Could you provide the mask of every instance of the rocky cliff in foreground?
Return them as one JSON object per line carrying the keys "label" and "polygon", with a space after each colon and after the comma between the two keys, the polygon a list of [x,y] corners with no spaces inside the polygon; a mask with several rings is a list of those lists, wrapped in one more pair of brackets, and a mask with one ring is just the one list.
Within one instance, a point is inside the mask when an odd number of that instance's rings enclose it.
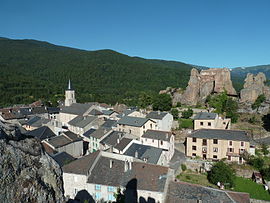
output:
{"label": "rocky cliff in foreground", "polygon": [[44,152],[40,143],[40,142],[32,138],[25,138],[16,127],[11,127],[0,123],[0,195],[0,199],[2,203],[23,202],[64,202],[63,181],[62,182],[61,170],[58,164]]}

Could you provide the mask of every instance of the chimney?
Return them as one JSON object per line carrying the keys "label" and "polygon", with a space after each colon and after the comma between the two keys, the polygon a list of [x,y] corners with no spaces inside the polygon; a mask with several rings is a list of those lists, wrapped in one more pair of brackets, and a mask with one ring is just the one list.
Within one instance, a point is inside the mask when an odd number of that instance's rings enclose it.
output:
{"label": "chimney", "polygon": [[110,158],[110,168],[114,167],[113,166],[113,162]]}
{"label": "chimney", "polygon": [[126,160],[124,164],[124,172],[127,172],[128,170],[128,161]]}
{"label": "chimney", "polygon": [[129,166],[129,170],[132,170],[132,162],[130,161],[128,162]]}
{"label": "chimney", "polygon": [[135,158],[138,158],[138,151],[136,149],[135,154]]}
{"label": "chimney", "polygon": [[160,115],[160,110],[158,110],[158,115]]}
{"label": "chimney", "polygon": [[168,139],[168,133],[166,133],[166,139]]}
{"label": "chimney", "polygon": [[117,142],[118,145],[120,143],[120,139],[118,137]]}

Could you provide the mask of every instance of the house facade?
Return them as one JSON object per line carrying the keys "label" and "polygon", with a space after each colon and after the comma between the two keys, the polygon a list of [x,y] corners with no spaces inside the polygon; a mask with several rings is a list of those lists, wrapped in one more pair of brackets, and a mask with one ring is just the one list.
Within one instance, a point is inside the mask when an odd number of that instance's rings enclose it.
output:
{"label": "house facade", "polygon": [[228,129],[228,131],[231,127],[231,119],[229,118],[225,118],[219,117],[217,113],[201,112],[194,117],[194,130],[203,129]]}
{"label": "house facade", "polygon": [[245,152],[250,153],[250,143],[248,135],[245,131],[227,130],[200,129],[195,131],[187,137],[186,144],[186,156],[191,157],[199,157],[203,159],[218,160],[225,158],[229,161],[234,161],[239,163],[243,163],[244,161],[240,154]]}
{"label": "house facade", "polygon": [[173,133],[168,131],[152,130],[147,130],[142,136],[140,139],[141,143],[144,145],[146,145],[156,147],[164,150],[165,156],[167,161],[171,160],[174,154],[174,135]]}
{"label": "house facade", "polygon": [[126,117],[121,118],[117,123],[117,130],[120,131],[127,133],[132,134],[138,137],[140,137],[149,129],[156,129],[156,122],[151,119],[138,117],[124,116]]}
{"label": "house facade", "polygon": [[157,130],[166,131],[171,131],[173,121],[173,117],[170,113],[166,112],[154,111],[147,114],[146,118],[149,118],[155,121],[157,126],[156,128]]}

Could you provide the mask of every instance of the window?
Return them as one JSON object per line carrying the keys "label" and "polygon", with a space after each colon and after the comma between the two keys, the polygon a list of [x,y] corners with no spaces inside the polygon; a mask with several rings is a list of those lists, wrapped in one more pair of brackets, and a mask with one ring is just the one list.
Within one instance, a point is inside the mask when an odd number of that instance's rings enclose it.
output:
{"label": "window", "polygon": [[108,186],[108,192],[114,192],[115,190],[113,186]]}
{"label": "window", "polygon": [[192,150],[196,150],[196,146],[192,146]]}
{"label": "window", "polygon": [[101,185],[95,185],[95,190],[101,190]]}
{"label": "window", "polygon": [[143,126],[143,129],[145,129],[145,126]]}
{"label": "window", "polygon": [[207,148],[205,147],[203,147],[202,150],[203,153],[206,153],[207,152]]}
{"label": "window", "polygon": [[231,160],[231,156],[228,156],[228,160]]}
{"label": "window", "polygon": [[131,133],[131,128],[129,131],[130,135]]}
{"label": "window", "polygon": [[96,192],[95,195],[95,199],[98,200],[102,197],[101,196],[100,192]]}
{"label": "window", "polygon": [[229,145],[232,146],[232,141],[229,141]]}
{"label": "window", "polygon": [[244,146],[244,142],[241,142],[241,146]]}
{"label": "window", "polygon": [[195,157],[196,157],[196,153],[192,153],[192,156]]}
{"label": "window", "polygon": [[234,148],[229,148],[229,152],[233,153],[234,152]]}
{"label": "window", "polygon": [[192,141],[195,142],[196,142],[196,138],[193,138]]}
{"label": "window", "polygon": [[217,155],[213,155],[213,159],[217,159]]}
{"label": "window", "polygon": [[152,139],[153,144],[154,143],[154,139]]}
{"label": "window", "polygon": [[207,140],[205,139],[203,139],[203,145],[207,145]]}
{"label": "window", "polygon": [[150,128],[152,129],[152,124],[150,124]]}
{"label": "window", "polygon": [[213,139],[213,144],[218,144],[218,140],[217,139]]}
{"label": "window", "polygon": [[218,152],[218,148],[214,147],[216,148],[213,148],[213,152]]}
{"label": "window", "polygon": [[113,194],[109,194],[108,196],[108,200],[111,201],[115,201],[114,195]]}
{"label": "window", "polygon": [[211,126],[211,122],[208,122],[208,126]]}
{"label": "window", "polygon": [[163,141],[161,139],[161,145],[163,145]]}
{"label": "window", "polygon": [[203,126],[203,122],[200,122],[200,125]]}
{"label": "window", "polygon": [[147,141],[147,139],[145,138],[146,143]]}

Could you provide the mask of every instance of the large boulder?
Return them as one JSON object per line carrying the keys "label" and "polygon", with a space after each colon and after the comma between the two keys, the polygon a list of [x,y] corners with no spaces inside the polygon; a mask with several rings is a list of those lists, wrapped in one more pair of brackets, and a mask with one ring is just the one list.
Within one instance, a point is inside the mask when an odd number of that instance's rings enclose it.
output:
{"label": "large boulder", "polygon": [[238,95],[233,87],[230,75],[230,70],[226,68],[209,68],[211,69],[203,70],[199,73],[198,70],[194,69],[191,70],[191,74],[189,82],[187,87],[181,98],[181,103],[187,104],[190,105],[195,105],[198,103],[204,102],[208,95],[212,94],[213,93],[220,93],[226,90],[227,94],[230,95]]}
{"label": "large boulder", "polygon": [[270,98],[270,89],[269,87],[265,85],[266,79],[266,78],[265,74],[260,72],[256,75],[254,75],[250,73],[248,73],[246,78],[245,81],[244,87],[240,92],[240,102],[243,103],[251,104],[255,102],[259,95],[263,94],[267,97],[265,98],[268,99]]}
{"label": "large boulder", "polygon": [[[64,196],[62,174],[60,167],[54,160],[43,151],[41,143],[37,140],[32,138],[26,138],[18,134],[19,139],[15,139],[15,135],[9,133],[8,129],[0,128],[0,134],[2,134],[0,141],[0,198],[2,203],[19,202],[65,202]],[[11,127],[11,133],[16,127],[13,130]]]}

